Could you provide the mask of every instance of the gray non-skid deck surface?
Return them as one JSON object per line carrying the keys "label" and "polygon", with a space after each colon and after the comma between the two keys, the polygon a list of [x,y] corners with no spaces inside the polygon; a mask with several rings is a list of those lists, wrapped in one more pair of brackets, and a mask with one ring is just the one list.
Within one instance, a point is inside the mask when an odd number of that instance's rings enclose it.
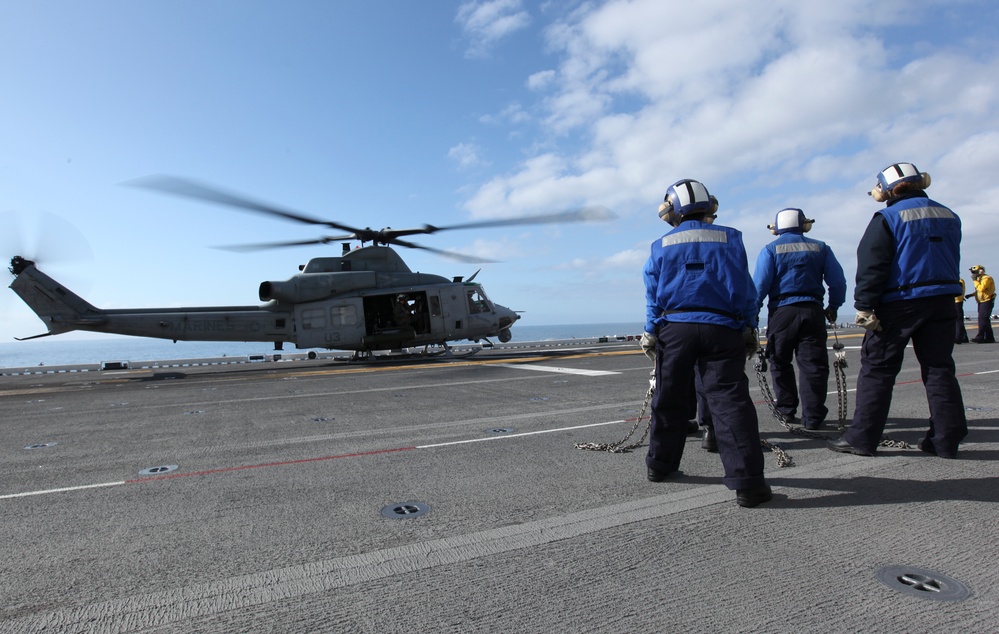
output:
{"label": "gray non-skid deck surface", "polygon": [[[955,352],[972,431],[958,460],[947,461],[910,449],[886,450],[877,459],[843,455],[826,450],[823,441],[786,433],[759,404],[764,436],[787,449],[797,466],[781,469],[768,453],[767,472],[776,500],[757,509],[741,509],[720,482],[721,463],[690,437],[680,480],[653,484],[644,478],[644,450],[615,455],[576,450],[573,443],[616,441],[628,431],[642,404],[650,366],[633,348],[612,345],[532,355],[499,352],[452,364],[383,364],[362,368],[308,362],[163,374],[154,371],[5,378],[0,385],[0,467],[1,631],[173,632],[220,631],[574,631],[999,632],[997,473],[999,404],[994,393],[999,348],[962,346]],[[927,405],[911,357],[895,391],[889,435],[914,444],[923,433]],[[968,586],[971,596],[959,601],[940,601],[887,586],[876,575],[887,565],[935,571]],[[426,504],[431,510],[413,519],[385,519],[381,510],[409,502]],[[163,479],[138,474],[143,468],[178,466]],[[848,384],[853,388],[859,353],[849,350]],[[529,372],[527,365],[564,371]]]}

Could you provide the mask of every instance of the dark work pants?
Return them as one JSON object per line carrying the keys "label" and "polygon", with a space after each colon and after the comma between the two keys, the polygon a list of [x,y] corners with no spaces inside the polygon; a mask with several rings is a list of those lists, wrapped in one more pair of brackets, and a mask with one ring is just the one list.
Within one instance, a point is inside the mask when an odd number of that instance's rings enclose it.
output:
{"label": "dark work pants", "polygon": [[991,316],[994,306],[994,299],[987,302],[982,302],[978,304],[978,331],[973,340],[982,343],[994,343],[995,339],[991,324]]}
{"label": "dark work pants", "polygon": [[690,383],[687,400],[688,406],[688,421],[696,420],[700,426],[708,426],[712,425],[712,421],[709,409],[708,410],[707,400],[704,395],[702,382],[699,373],[693,370],[693,379]]}
{"label": "dark work pants", "polygon": [[695,371],[694,381],[696,396],[697,413],[698,423],[702,426],[713,426],[713,421],[707,399],[704,392],[703,383],[699,373]]}
{"label": "dark work pants", "polygon": [[969,338],[967,332],[964,322],[964,309],[963,298],[962,301],[955,303],[956,330],[955,335],[955,343],[960,344],[969,342]]}
{"label": "dark work pants", "polygon": [[757,412],[751,398],[745,370],[745,352],[740,331],[716,325],[677,323],[665,323],[658,330],[657,362],[652,409],[647,466],[658,471],[671,472],[678,470],[687,438],[690,384],[694,379],[694,368],[700,373],[704,396],[711,414],[724,471],[723,483],[730,489],[756,488],[764,485],[764,462],[759,433]]}
{"label": "dark work pants", "polygon": [[[788,417],[794,416],[800,401],[802,422],[808,424],[823,422],[829,412],[825,404],[828,390],[829,364],[825,318],[821,304],[809,302],[779,306],[769,315],[767,329],[767,351],[770,362],[777,410]],[[800,391],[796,381],[793,361],[797,362],[800,381]]]}
{"label": "dark work pants", "polygon": [[853,447],[874,453],[881,439],[888,417],[895,380],[901,368],[905,348],[910,340],[921,369],[921,377],[925,388],[930,414],[930,429],[928,437],[939,455],[954,456],[960,442],[967,434],[967,426],[961,390],[955,374],[955,366],[952,358],[954,309],[952,296],[938,296],[885,303],[875,311],[882,325],[882,331],[868,331],[862,341],[861,366],[857,379],[856,408],[852,422],[842,438]]}

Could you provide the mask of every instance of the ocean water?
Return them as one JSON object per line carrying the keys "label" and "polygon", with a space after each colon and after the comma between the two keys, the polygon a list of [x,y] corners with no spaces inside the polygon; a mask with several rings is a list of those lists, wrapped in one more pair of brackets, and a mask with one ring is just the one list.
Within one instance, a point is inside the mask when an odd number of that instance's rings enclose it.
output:
{"label": "ocean water", "polygon": [[[15,341],[0,342],[0,368],[33,368],[43,365],[67,365],[96,364],[106,361],[153,361],[224,357],[241,357],[258,354],[273,354],[272,344],[260,342],[191,342],[108,335],[89,339],[63,339],[58,336],[21,342]],[[512,328],[513,342],[526,342],[622,335],[639,335],[644,328],[641,322],[631,323],[619,323],[534,326],[517,324]],[[304,352],[287,343],[283,352],[287,353]]]}

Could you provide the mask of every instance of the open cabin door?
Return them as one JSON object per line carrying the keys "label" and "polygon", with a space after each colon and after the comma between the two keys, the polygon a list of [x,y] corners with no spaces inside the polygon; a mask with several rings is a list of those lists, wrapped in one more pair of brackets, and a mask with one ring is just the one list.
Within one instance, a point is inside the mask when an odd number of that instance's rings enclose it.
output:
{"label": "open cabin door", "polygon": [[411,329],[416,336],[429,335],[440,330],[441,308],[437,293],[424,291],[412,291],[368,296],[363,299],[365,321],[364,330],[367,336],[374,336]]}

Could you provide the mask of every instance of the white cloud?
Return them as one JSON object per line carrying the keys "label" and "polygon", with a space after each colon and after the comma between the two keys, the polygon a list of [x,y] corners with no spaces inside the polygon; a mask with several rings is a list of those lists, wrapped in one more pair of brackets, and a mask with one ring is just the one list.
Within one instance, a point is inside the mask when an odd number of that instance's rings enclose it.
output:
{"label": "white cloud", "polygon": [[480,57],[486,55],[493,44],[503,38],[528,26],[531,20],[529,14],[523,9],[521,0],[487,0],[481,1],[466,2],[459,7],[456,19],[470,41],[466,53],[467,57]]}
{"label": "white cloud", "polygon": [[526,83],[527,87],[532,90],[540,90],[549,86],[554,82],[556,75],[555,71],[551,69],[535,73],[529,76]]}
{"label": "white cloud", "polygon": [[504,237],[497,240],[476,239],[464,245],[447,249],[466,255],[496,262],[503,262],[518,258],[525,257],[524,253],[516,241],[508,237]]}
{"label": "white cloud", "polygon": [[529,113],[525,111],[520,103],[514,102],[504,107],[498,114],[490,115],[484,115],[478,119],[483,123],[490,124],[498,124],[507,123],[516,125],[525,123],[530,121],[531,117]]}
{"label": "white cloud", "polygon": [[[553,68],[527,76],[526,85],[539,99],[523,108],[539,116],[546,126],[521,149],[527,157],[504,172],[495,174],[470,194],[464,206],[475,216],[501,216],[587,204],[606,204],[622,217],[603,231],[605,236],[550,267],[573,279],[552,287],[552,301],[572,301],[568,294],[597,286],[623,305],[642,304],[639,270],[647,255],[644,239],[661,230],[651,214],[668,184],[683,177],[701,179],[721,201],[719,222],[742,229],[751,268],[760,249],[773,238],[766,229],[778,209],[795,205],[817,220],[812,236],[830,243],[853,285],[856,245],[878,205],[866,195],[879,168],[894,161],[912,161],[934,177],[930,196],[953,208],[964,219],[963,268],[990,259],[999,219],[993,208],[999,189],[993,177],[999,158],[999,57],[993,47],[974,45],[983,37],[954,22],[951,30],[971,43],[937,37],[941,21],[959,6],[929,4],[919,12],[902,12],[903,3],[846,0],[841,4],[776,1],[763,8],[736,0],[678,5],[657,0],[616,0],[585,5],[545,30],[549,51],[558,58]],[[891,34],[906,29],[904,42]],[[894,31],[882,31],[880,22],[890,23]]]}
{"label": "white cloud", "polygon": [[648,259],[649,255],[649,248],[646,246],[640,249],[630,249],[616,253],[605,259],[604,263],[607,267],[632,271],[640,270]]}
{"label": "white cloud", "polygon": [[448,150],[448,158],[458,163],[461,168],[467,168],[481,165],[483,162],[479,154],[480,150],[479,147],[472,143],[459,143]]}

